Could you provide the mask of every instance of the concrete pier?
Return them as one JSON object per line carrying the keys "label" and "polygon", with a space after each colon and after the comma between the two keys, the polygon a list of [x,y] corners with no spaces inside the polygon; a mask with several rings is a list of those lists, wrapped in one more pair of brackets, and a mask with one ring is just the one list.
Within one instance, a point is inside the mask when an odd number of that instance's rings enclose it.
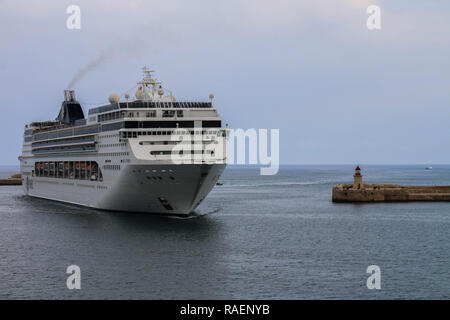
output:
{"label": "concrete pier", "polygon": [[408,201],[450,201],[450,186],[404,186],[389,184],[366,184],[359,190],[353,190],[351,184],[341,184],[333,187],[332,198],[332,202],[385,202]]}
{"label": "concrete pier", "polygon": [[333,187],[332,194],[332,202],[389,202],[412,201],[450,201],[450,186],[402,186],[395,184],[363,184],[362,177],[359,166],[355,169],[354,184],[340,184]]}
{"label": "concrete pier", "polygon": [[21,175],[19,174],[15,174],[10,177],[11,178],[4,179],[0,179],[0,186],[9,185],[21,185],[22,183]]}

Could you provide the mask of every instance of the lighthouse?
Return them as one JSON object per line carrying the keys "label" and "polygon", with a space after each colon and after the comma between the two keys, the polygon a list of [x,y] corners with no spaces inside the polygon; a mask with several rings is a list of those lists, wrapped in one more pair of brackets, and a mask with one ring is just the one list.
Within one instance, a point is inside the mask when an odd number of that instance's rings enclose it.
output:
{"label": "lighthouse", "polygon": [[359,164],[355,169],[354,179],[353,188],[354,189],[358,190],[363,189],[363,181],[361,173],[361,168],[360,170]]}

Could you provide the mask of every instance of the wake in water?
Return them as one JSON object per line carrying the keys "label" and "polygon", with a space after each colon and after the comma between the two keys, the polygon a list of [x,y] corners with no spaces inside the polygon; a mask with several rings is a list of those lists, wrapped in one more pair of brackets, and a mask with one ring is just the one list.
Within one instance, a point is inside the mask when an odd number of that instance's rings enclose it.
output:
{"label": "wake in water", "polygon": [[202,217],[211,215],[217,213],[221,211],[221,208],[217,207],[218,208],[212,208],[204,211],[202,210],[197,209],[193,212],[188,215],[184,216],[165,216],[165,217],[173,219],[182,219],[180,220],[191,219],[200,218]]}
{"label": "wake in water", "polygon": [[37,212],[46,213],[58,213],[65,214],[63,213],[76,214],[93,214],[110,213],[115,215],[119,214],[124,215],[148,216],[172,219],[178,219],[182,220],[199,218],[219,212],[222,208],[213,208],[205,210],[197,210],[188,215],[170,216],[171,215],[131,212],[118,212],[105,210],[95,209],[83,206],[45,199],[35,198],[21,194],[12,196],[13,203],[3,206],[13,209],[17,206],[17,202],[21,203],[21,207],[32,209]]}

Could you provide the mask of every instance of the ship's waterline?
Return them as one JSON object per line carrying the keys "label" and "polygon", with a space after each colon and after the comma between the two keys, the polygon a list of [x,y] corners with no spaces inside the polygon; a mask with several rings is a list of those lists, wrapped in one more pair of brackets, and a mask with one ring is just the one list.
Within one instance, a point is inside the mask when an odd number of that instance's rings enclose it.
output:
{"label": "ship's waterline", "polygon": [[69,182],[46,178],[35,178],[32,185],[28,187],[28,194],[32,196],[71,203],[106,210],[116,211],[147,212],[178,215],[191,213],[204,199],[217,182],[225,167],[225,164],[206,165],[129,165],[124,168],[112,183],[110,187],[103,183],[85,181]]}

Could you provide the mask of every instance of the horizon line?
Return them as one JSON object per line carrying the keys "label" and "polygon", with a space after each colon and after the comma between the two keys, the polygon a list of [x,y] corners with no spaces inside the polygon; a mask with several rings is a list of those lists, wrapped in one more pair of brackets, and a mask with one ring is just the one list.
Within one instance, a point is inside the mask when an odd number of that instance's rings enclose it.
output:
{"label": "horizon line", "polygon": [[[428,166],[437,165],[450,165],[450,163],[366,163],[357,162],[353,163],[287,163],[279,164],[279,166],[306,166],[319,165],[328,166],[326,165],[342,166],[365,165],[365,166],[382,165],[424,165]],[[242,167],[266,167],[270,165],[258,164],[227,164],[227,166]],[[0,164],[0,167],[20,167],[20,164]]]}

